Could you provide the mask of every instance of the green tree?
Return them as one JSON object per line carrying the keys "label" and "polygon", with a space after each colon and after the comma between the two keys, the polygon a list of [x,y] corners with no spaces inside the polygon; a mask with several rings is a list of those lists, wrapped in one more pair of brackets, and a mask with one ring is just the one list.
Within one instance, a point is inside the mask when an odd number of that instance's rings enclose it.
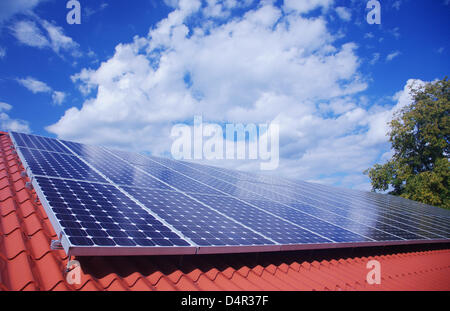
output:
{"label": "green tree", "polygon": [[392,157],[385,165],[377,164],[364,172],[371,180],[373,191],[383,191],[390,190],[390,194],[445,208],[450,208],[450,192],[448,183],[450,172],[449,157],[450,149],[449,145],[450,131],[450,82],[446,79],[426,84],[422,87],[410,87],[413,102],[396,113],[393,119],[389,124],[390,128],[389,135],[393,153]]}

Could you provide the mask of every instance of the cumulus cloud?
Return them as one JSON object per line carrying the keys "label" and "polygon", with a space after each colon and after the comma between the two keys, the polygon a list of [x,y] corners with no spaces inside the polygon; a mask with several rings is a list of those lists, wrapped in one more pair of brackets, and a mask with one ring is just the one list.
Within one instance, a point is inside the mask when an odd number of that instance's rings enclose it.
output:
{"label": "cumulus cloud", "polygon": [[12,105],[2,102],[0,102],[0,130],[5,131],[15,131],[19,132],[28,133],[30,132],[29,124],[25,121],[18,119],[11,118],[7,113],[8,112],[12,109]]}
{"label": "cumulus cloud", "polygon": [[65,99],[66,95],[64,92],[56,91],[55,91],[49,86],[45,83],[36,79],[31,77],[26,77],[28,78],[18,79],[16,80],[17,82],[35,94],[40,93],[50,93],[52,94],[52,98],[53,104],[57,105],[61,105]]}
{"label": "cumulus cloud", "polygon": [[395,102],[397,102],[396,106],[393,108],[393,112],[397,111],[413,102],[413,99],[411,93],[410,94],[410,89],[418,89],[422,88],[425,84],[426,82],[419,79],[409,79],[406,84],[403,90],[398,91],[392,98]]}
{"label": "cumulus cloud", "polygon": [[[376,162],[382,162],[389,158],[390,153],[387,133],[389,129],[388,125],[396,112],[412,102],[410,91],[411,87],[415,88],[423,86],[426,82],[416,79],[409,79],[403,89],[395,94],[392,99],[396,104],[386,107],[372,106],[372,108],[365,110],[344,100],[336,106],[348,108],[340,111],[347,111],[338,118],[320,120],[316,120],[317,125],[312,121],[308,121],[312,138],[317,141],[309,146],[300,158],[284,158],[280,163],[280,170],[285,176],[323,183],[345,186],[365,190],[370,190],[370,184],[367,178],[360,173]],[[299,150],[298,146],[292,150]]]}
{"label": "cumulus cloud", "polygon": [[[391,114],[391,108],[376,107],[368,108],[359,93],[368,88],[359,71],[360,60],[357,55],[357,45],[351,42],[338,44],[328,29],[325,19],[321,17],[308,18],[298,13],[331,6],[332,1],[287,1],[284,8],[279,9],[268,1],[238,17],[219,23],[211,23],[199,1],[169,1],[175,8],[169,15],[150,30],[147,37],[135,37],[132,43],[117,45],[114,55],[97,68],[86,68],[71,77],[87,98],[81,108],[72,107],[54,124],[46,129],[62,138],[138,151],[150,151],[155,154],[167,154],[171,148],[170,132],[173,125],[180,122],[192,122],[194,115],[202,115],[204,122],[264,123],[275,121],[280,125],[280,166],[276,173],[299,179],[341,181],[360,188],[369,185],[362,172],[380,157],[380,146],[386,146],[385,123]],[[238,164],[224,161],[217,164],[257,171],[260,162],[243,161]],[[189,17],[195,14],[197,19],[194,27],[188,23]]]}

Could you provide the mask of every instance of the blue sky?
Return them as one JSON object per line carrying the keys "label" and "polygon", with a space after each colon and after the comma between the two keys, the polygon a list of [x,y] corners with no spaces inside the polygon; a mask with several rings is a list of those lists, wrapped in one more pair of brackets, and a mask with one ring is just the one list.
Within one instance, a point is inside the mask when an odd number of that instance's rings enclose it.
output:
{"label": "blue sky", "polygon": [[[361,172],[366,168],[389,157],[389,145],[385,135],[386,125],[393,112],[409,102],[406,90],[408,85],[440,79],[449,74],[449,54],[450,4],[448,0],[381,0],[381,25],[369,25],[366,21],[366,1],[310,0],[300,1],[168,0],[164,1],[146,0],[133,2],[123,1],[81,0],[81,25],[69,25],[66,21],[66,0],[3,0],[0,5],[0,120],[1,129],[26,131],[42,135],[166,155],[170,150],[170,127],[179,122],[191,123],[195,115],[203,115],[204,121],[222,123],[230,122],[259,123],[275,121],[280,122],[280,166],[273,174],[355,188],[369,189],[369,182]],[[253,161],[223,161],[216,164],[254,171],[260,166]]]}

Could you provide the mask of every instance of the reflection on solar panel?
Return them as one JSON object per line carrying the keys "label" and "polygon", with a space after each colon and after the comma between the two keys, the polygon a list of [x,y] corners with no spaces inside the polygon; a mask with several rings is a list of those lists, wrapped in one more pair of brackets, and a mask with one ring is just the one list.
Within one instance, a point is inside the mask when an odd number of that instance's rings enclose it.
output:
{"label": "reflection on solar panel", "polygon": [[66,252],[72,255],[124,255],[181,254],[266,251],[397,244],[442,242],[450,240],[450,211],[391,196],[343,189],[202,165],[194,163],[142,155],[60,140],[11,132],[11,137],[36,191]]}

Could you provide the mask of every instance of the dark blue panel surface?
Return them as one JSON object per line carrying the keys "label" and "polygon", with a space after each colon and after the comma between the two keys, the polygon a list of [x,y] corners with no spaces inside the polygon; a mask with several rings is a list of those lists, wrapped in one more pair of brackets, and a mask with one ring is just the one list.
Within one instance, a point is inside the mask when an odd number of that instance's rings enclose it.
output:
{"label": "dark blue panel surface", "polygon": [[[433,226],[419,215],[412,217],[407,214],[398,214],[391,209],[378,203],[370,202],[364,202],[348,197],[344,197],[338,200],[325,193],[319,194],[309,189],[298,189],[293,191],[285,189],[276,188],[276,192],[270,192],[274,189],[264,185],[260,185],[260,193],[265,196],[269,195],[279,201],[281,197],[289,198],[299,202],[302,202],[317,207],[325,209],[330,209],[339,214],[345,213],[347,214],[351,211],[353,215],[358,214],[362,218],[369,218],[397,228],[402,229],[422,238],[436,239],[450,237],[450,234],[444,229],[440,229]],[[253,189],[256,185],[248,186],[241,184],[244,188]]]}
{"label": "dark blue panel surface", "polygon": [[[183,168],[187,165],[200,172],[208,172],[224,181],[228,185],[224,186],[209,180],[209,184],[214,185],[223,192],[247,202],[265,201],[282,203],[301,212],[305,212],[322,220],[330,222],[376,241],[385,241],[409,239],[441,239],[450,237],[446,230],[439,226],[435,228],[430,227],[420,217],[398,216],[386,207],[367,202],[364,206],[359,200],[348,202],[348,198],[343,198],[339,201],[331,200],[326,195],[309,190],[301,189],[297,186],[282,187],[272,184],[251,182],[239,178],[213,173],[218,170],[214,168],[188,163],[180,164],[170,160],[164,160],[165,165],[171,166],[188,174],[196,174],[188,169]],[[334,218],[329,215],[324,216],[323,211],[332,213],[341,218]],[[331,233],[327,237],[340,239],[342,237]],[[284,213],[284,218],[291,220],[292,215]],[[279,216],[281,211],[275,212]]]}
{"label": "dark blue panel surface", "polygon": [[214,194],[224,195],[224,193],[229,194],[234,194],[238,195],[241,189],[237,187],[238,179],[228,178],[226,182],[223,181],[215,177],[214,172],[210,170],[208,174],[204,172],[191,167],[187,165],[180,161],[176,161],[172,160],[154,157],[148,157],[154,163],[150,165],[159,165],[155,163],[159,163],[193,179],[197,180],[202,183],[219,190],[219,192]]}
{"label": "dark blue panel surface", "polygon": [[[183,165],[179,164],[165,163],[188,175],[194,176],[198,179],[220,190],[225,193],[256,206],[290,221],[312,231],[329,237],[333,237],[336,242],[351,241],[355,241],[388,240],[397,240],[401,238],[369,228],[363,225],[353,224],[352,229],[357,228],[358,233],[372,234],[369,238],[348,231],[343,228],[338,227],[304,213],[300,210],[296,210],[284,205],[279,204],[273,201],[268,200],[263,197],[240,188],[241,184],[237,183],[238,186],[226,182],[222,182],[212,176],[197,172]],[[262,191],[254,191],[257,193],[266,194],[268,190],[260,189]],[[343,225],[350,227],[348,222]],[[377,233],[376,237],[371,236]]]}
{"label": "dark blue panel surface", "polygon": [[320,243],[326,243],[333,242],[333,240],[324,238],[316,234],[301,228],[283,220],[235,199],[230,197],[193,194],[192,196],[202,202],[227,215],[258,232],[263,232],[272,239],[281,244],[297,244]]}
{"label": "dark blue panel surface", "polygon": [[196,177],[188,177],[181,173],[164,166],[148,159],[139,158],[129,155],[125,152],[119,151],[110,151],[114,154],[123,159],[130,159],[134,162],[136,167],[157,178],[177,189],[184,192],[209,194],[220,195],[221,193],[208,185],[204,183],[197,181]]}
{"label": "dark blue panel surface", "polygon": [[63,230],[73,245],[78,246],[187,246],[190,244],[134,202],[113,186],[109,185],[47,178],[35,177],[38,183]]}
{"label": "dark blue panel surface", "polygon": [[[165,191],[124,187],[125,190],[142,203],[187,237],[200,246],[242,246],[269,245],[274,243],[230,219],[190,198],[180,193],[172,191]],[[218,206],[214,206],[216,210]]]}
{"label": "dark blue panel surface", "polygon": [[[375,206],[370,203],[363,204],[355,201],[345,203],[345,198],[340,201],[331,200],[325,196],[321,196],[313,192],[301,191],[299,189],[295,192],[282,191],[281,189],[260,185],[259,190],[255,190],[256,185],[247,186],[245,183],[240,183],[240,186],[247,189],[251,189],[252,193],[258,193],[262,196],[277,202],[281,202],[298,209],[305,211],[305,206],[310,206],[322,210],[328,211],[350,219],[355,219],[360,223],[376,228],[405,239],[438,239],[446,237],[446,233],[427,226],[420,225],[420,217],[413,219],[397,217],[390,211],[385,208],[379,206]],[[314,215],[320,217],[320,213],[314,211]],[[376,236],[368,236],[371,238],[376,240]]]}
{"label": "dark blue panel surface", "polygon": [[18,148],[24,157],[31,170],[34,175],[39,175],[51,177],[56,177],[89,181],[105,182],[107,181],[98,174],[87,165],[74,156],[66,154],[51,152],[40,150],[24,148]]}
{"label": "dark blue panel surface", "polygon": [[[377,229],[375,223],[375,227],[369,226],[329,212],[325,210],[302,204],[279,194],[270,192],[275,188],[271,188],[266,184],[260,185],[236,178],[229,176],[225,176],[213,168],[189,163],[184,163],[153,157],[149,157],[153,160],[193,177],[214,187],[229,195],[233,196],[274,213],[282,217],[305,227],[306,228],[315,232],[322,232],[325,236],[332,237],[340,241],[356,241],[360,240],[389,241],[402,240],[405,238],[414,238],[421,239],[425,238],[396,228],[389,227],[387,232]],[[338,228],[334,230],[328,227],[335,228],[337,227],[325,223],[327,227],[321,228],[316,223],[323,224],[326,221],[358,234],[351,234],[347,236],[348,231]],[[285,203],[288,206],[282,206],[275,201]],[[315,219],[309,215],[316,216],[321,219]],[[276,201],[264,199],[268,197]],[[327,207],[334,211],[329,204]],[[394,233],[400,233],[400,236],[395,235]],[[294,204],[294,210],[290,208]],[[274,210],[275,205],[279,208]],[[295,218],[293,214],[299,215]],[[387,229],[383,225],[382,229]],[[209,172],[209,175],[203,172]],[[302,212],[310,213],[308,215]],[[220,177],[223,181],[219,180]],[[250,191],[244,189],[250,189]]]}
{"label": "dark blue panel surface", "polygon": [[120,247],[134,248],[167,246],[171,247],[194,246],[199,251],[235,251],[237,246],[242,252],[252,249],[266,250],[303,248],[332,247],[336,243],[348,243],[360,245],[403,243],[413,241],[449,240],[450,236],[450,213],[439,209],[396,197],[335,188],[274,177],[137,154],[30,135],[13,133],[12,137],[21,156],[40,188],[39,194],[45,202],[70,242],[71,246],[96,249]]}
{"label": "dark blue panel surface", "polygon": [[277,215],[309,230],[331,238],[336,242],[362,242],[373,241],[373,239],[357,234],[309,215],[306,213],[269,200],[245,200],[249,203],[275,215]]}
{"label": "dark blue panel surface", "polygon": [[45,137],[41,137],[37,136],[12,132],[11,135],[15,140],[18,146],[48,151],[63,153],[70,153],[58,140]]}
{"label": "dark blue panel surface", "polygon": [[169,187],[161,182],[145,173],[141,170],[112,155],[103,148],[99,147],[80,144],[71,142],[63,141],[64,145],[65,144],[79,156],[101,172],[104,175],[118,185],[124,185],[140,187],[145,187],[159,189],[169,189]]}

